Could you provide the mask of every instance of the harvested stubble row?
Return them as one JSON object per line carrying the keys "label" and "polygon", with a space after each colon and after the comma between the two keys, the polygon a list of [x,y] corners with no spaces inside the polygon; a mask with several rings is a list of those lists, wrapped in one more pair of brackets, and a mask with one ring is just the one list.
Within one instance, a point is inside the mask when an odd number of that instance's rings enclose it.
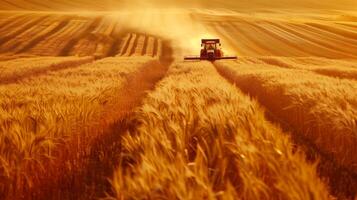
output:
{"label": "harvested stubble row", "polygon": [[302,153],[296,148],[293,154],[292,144],[286,134],[265,119],[264,112],[256,102],[251,99],[221,77],[209,62],[201,63],[178,63],[170,68],[167,77],[158,84],[154,92],[149,93],[142,106],[136,113],[129,122],[137,125],[135,129],[124,134],[121,139],[122,147],[121,164],[117,169],[113,178],[113,186],[117,199],[129,199],[134,196],[138,199],[268,199],[328,199],[328,192],[317,176],[314,165],[306,162]]}
{"label": "harvested stubble row", "polygon": [[328,76],[341,78],[352,79],[357,80],[357,65],[355,61],[349,60],[338,60],[323,58],[312,57],[296,58],[274,57],[264,57],[260,59],[265,63],[285,68],[298,69],[302,69],[312,71],[316,73]]}
{"label": "harvested stubble row", "polygon": [[327,153],[341,165],[357,173],[357,92],[357,82],[353,80],[339,79],[323,76],[305,70],[287,69],[277,67],[265,64],[249,64],[225,61],[216,63],[217,69],[225,76],[232,81],[245,92],[257,97],[260,103],[269,109],[273,115],[279,119],[283,124],[287,124],[295,130],[302,134],[302,136],[313,142],[323,153]]}
{"label": "harvested stubble row", "polygon": [[28,76],[34,75],[53,70],[57,70],[72,67],[78,66],[93,61],[93,57],[36,57],[34,58],[22,58],[8,61],[4,61],[0,62],[0,83],[6,83],[10,82],[17,81]]}
{"label": "harvested stubble row", "polygon": [[[144,68],[156,61],[149,58],[142,58],[133,60],[117,58],[108,58],[72,69],[68,69],[49,73],[45,75],[27,79],[15,84],[0,85],[0,178],[0,196],[5,199],[18,199],[38,182],[50,179],[55,183],[56,178],[71,170],[82,170],[81,159],[90,149],[91,142],[104,130],[108,123],[126,109],[120,106],[130,107],[130,105],[117,105],[118,98],[122,98],[123,93],[117,93],[127,84],[128,76],[134,76]],[[55,163],[49,162],[49,160],[56,161]],[[52,184],[51,188],[56,188]],[[61,188],[66,187],[62,184]]]}
{"label": "harvested stubble row", "polygon": [[99,24],[90,32],[84,37],[81,37],[78,42],[74,46],[70,53],[70,55],[77,55],[82,56],[89,55],[93,55],[97,58],[101,58],[105,57],[109,53],[113,43],[114,43],[113,33],[115,33],[117,25],[115,21],[111,20],[112,19],[103,18]]}

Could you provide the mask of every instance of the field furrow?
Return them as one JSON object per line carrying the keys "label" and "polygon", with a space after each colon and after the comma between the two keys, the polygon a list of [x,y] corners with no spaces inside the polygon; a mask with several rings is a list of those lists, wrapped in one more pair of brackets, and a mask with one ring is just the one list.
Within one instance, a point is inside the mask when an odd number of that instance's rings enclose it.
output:
{"label": "field furrow", "polygon": [[[357,86],[356,81],[350,80],[341,80],[315,74],[306,70],[286,69],[264,64],[242,64],[235,62],[218,62],[216,65],[220,73],[236,84],[240,88],[245,92],[257,98],[261,104],[265,106],[270,112],[273,118],[292,131],[299,135],[297,137],[303,138],[316,147],[316,149],[338,165],[350,172],[351,176],[341,180],[341,177],[334,177],[340,181],[331,180],[334,189],[341,189],[353,197],[356,193],[356,179],[354,174],[357,174],[357,147],[357,123],[357,106],[356,97]],[[329,167],[325,166],[323,170],[337,170],[335,174],[343,173],[343,169],[335,166]],[[348,178],[353,179],[349,187],[344,187],[344,182],[349,182]]]}
{"label": "field furrow", "polygon": [[130,123],[136,126],[130,131],[124,134],[121,139],[122,148],[121,160],[113,179],[113,186],[118,199],[126,199],[134,196],[138,198],[156,199],[164,194],[167,199],[234,199],[238,198],[247,199],[328,199],[328,192],[317,176],[313,165],[307,163],[301,153],[293,153],[292,144],[287,136],[278,128],[273,125],[264,118],[264,112],[257,103],[246,96],[221,77],[209,62],[199,63],[176,63],[170,69],[166,78],[158,84],[155,91],[149,94],[143,105],[131,119]]}

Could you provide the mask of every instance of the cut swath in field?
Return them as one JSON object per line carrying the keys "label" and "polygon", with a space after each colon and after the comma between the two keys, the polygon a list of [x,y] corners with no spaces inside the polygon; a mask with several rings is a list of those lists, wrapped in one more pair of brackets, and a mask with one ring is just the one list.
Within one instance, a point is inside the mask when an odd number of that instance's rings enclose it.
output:
{"label": "cut swath in field", "polygon": [[[23,195],[45,195],[56,198],[54,195],[62,195],[65,199],[70,193],[61,193],[61,188],[68,186],[67,191],[76,186],[69,174],[75,171],[84,169],[81,165],[89,152],[91,142],[111,123],[122,116],[138,102],[125,95],[134,92],[144,92],[139,88],[146,85],[141,84],[149,81],[164,69],[153,70],[160,66],[154,59],[143,58],[134,60],[117,58],[108,58],[103,60],[81,66],[74,69],[68,69],[50,73],[31,79],[27,79],[15,84],[0,85],[0,162],[1,175],[5,178],[0,180],[0,194],[9,199],[16,199]],[[130,84],[140,83],[138,88],[129,92],[125,90],[127,82],[130,78],[140,74],[142,79]],[[141,71],[145,68],[150,68],[150,73]],[[34,190],[33,194],[25,192],[30,190]],[[61,182],[61,176],[66,182]],[[43,186],[36,189],[39,184]]]}
{"label": "cut swath in field", "polygon": [[263,111],[256,102],[244,95],[236,88],[221,77],[208,61],[198,63],[176,63],[170,69],[167,77],[158,84],[155,91],[149,93],[142,106],[131,119],[130,123],[136,124],[136,129],[123,135],[121,139],[122,148],[121,157],[121,162],[113,178],[113,187],[118,199],[126,199],[134,196],[143,199],[234,199],[238,198],[247,199],[328,199],[328,193],[325,187],[316,174],[314,165],[306,163],[304,156],[297,150],[293,153],[292,143],[284,133],[265,119]]}
{"label": "cut swath in field", "polygon": [[141,56],[158,57],[162,55],[162,53],[163,43],[161,39],[153,36],[134,33],[128,33],[124,38],[119,49],[119,52],[117,56],[126,56],[124,57],[133,56]]}
{"label": "cut swath in field", "polygon": [[[305,138],[318,148],[321,153],[328,155],[328,157],[339,165],[351,171],[352,174],[357,172],[357,151],[356,147],[357,143],[357,117],[357,106],[356,97],[357,86],[356,81],[344,79],[337,79],[319,75],[309,71],[292,69],[286,69],[273,66],[273,65],[231,62],[217,62],[216,65],[220,73],[236,84],[240,88],[245,92],[257,97],[260,103],[269,109],[270,113],[283,125],[287,125],[290,129]],[[343,186],[335,181],[331,180],[331,184],[344,190],[348,190],[347,195],[355,195],[356,187],[356,179],[353,185]],[[342,173],[342,168],[335,172]],[[327,171],[332,169],[325,167]],[[340,181],[347,182],[347,179]],[[334,181],[339,185],[334,185]]]}
{"label": "cut swath in field", "polygon": [[93,55],[98,58],[102,58],[107,56],[109,54],[113,44],[115,43],[115,39],[113,36],[117,34],[116,32],[115,34],[117,23],[110,18],[103,18],[99,24],[90,32],[86,33],[84,37],[81,37],[79,41],[75,44],[73,48],[69,54],[72,55],[86,56]]}

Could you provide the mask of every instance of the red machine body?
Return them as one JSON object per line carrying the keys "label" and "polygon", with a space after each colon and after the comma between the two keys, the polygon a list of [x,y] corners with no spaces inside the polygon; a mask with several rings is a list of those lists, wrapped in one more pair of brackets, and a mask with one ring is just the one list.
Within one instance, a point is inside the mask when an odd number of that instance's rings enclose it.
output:
{"label": "red machine body", "polygon": [[235,56],[224,56],[224,54],[222,50],[220,49],[221,45],[220,40],[218,39],[202,39],[201,42],[201,46],[202,48],[200,52],[200,56],[187,56],[183,59],[186,60],[207,60],[212,61],[222,59],[237,59],[237,57]]}

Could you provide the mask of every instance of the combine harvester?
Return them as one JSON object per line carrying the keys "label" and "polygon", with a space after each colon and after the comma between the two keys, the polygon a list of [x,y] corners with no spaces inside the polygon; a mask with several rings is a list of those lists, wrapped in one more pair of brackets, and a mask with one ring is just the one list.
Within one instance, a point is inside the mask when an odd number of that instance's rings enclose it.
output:
{"label": "combine harvester", "polygon": [[237,56],[224,56],[223,52],[220,48],[221,44],[219,39],[202,39],[201,42],[201,47],[204,47],[201,49],[200,56],[186,56],[185,55],[184,60],[207,60],[212,61],[226,59],[237,59]]}

